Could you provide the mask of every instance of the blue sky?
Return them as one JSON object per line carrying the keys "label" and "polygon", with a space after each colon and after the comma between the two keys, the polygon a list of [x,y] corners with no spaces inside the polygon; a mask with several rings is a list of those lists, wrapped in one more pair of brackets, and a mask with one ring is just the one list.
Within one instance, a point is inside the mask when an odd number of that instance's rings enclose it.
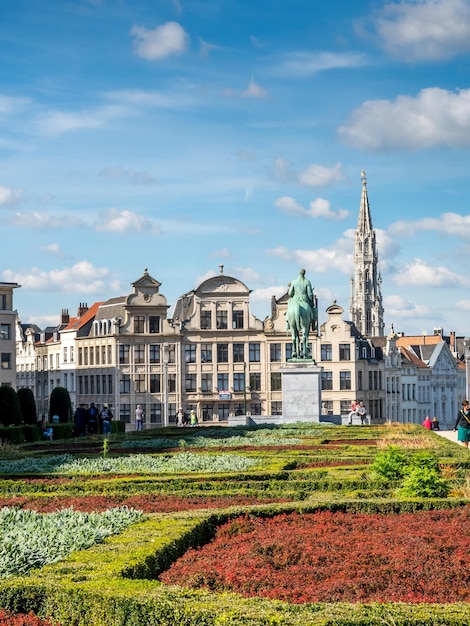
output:
{"label": "blue sky", "polygon": [[18,0],[0,3],[0,214],[2,218],[0,280],[21,283],[14,297],[21,321],[53,325],[64,307],[74,314],[80,302],[92,303],[128,293],[145,268],[159,281],[169,304],[224,266],[224,272],[245,282],[252,291],[252,311],[262,319],[269,315],[271,295],[281,296],[303,266],[319,298],[320,324],[334,299],[342,306],[348,319],[353,245],[361,192],[361,169],[366,170],[373,225],[377,232],[386,327],[410,334],[433,331],[435,327],[469,336],[470,176],[470,0],[369,0],[318,2],[310,0]]}

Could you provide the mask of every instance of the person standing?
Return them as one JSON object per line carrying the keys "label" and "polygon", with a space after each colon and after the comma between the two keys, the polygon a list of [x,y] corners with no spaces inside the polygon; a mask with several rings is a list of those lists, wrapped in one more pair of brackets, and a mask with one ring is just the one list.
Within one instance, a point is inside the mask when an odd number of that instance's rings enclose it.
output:
{"label": "person standing", "polygon": [[194,410],[193,408],[190,412],[189,420],[191,428],[197,426],[197,422],[198,422],[196,414]]}
{"label": "person standing", "polygon": [[87,430],[89,435],[98,434],[99,430],[99,415],[98,410],[93,402],[92,402],[90,406],[87,411]]}
{"label": "person standing", "polygon": [[75,432],[77,436],[81,437],[86,435],[87,429],[87,420],[88,416],[87,411],[84,404],[80,404],[77,408],[74,414],[74,418]]}
{"label": "person standing", "polygon": [[429,430],[432,430],[432,422],[429,416],[426,416],[422,424],[423,427]]}
{"label": "person standing", "polygon": [[363,425],[367,423],[367,411],[362,401],[361,401],[358,406],[356,410],[356,411],[359,416],[361,420],[361,425]]}
{"label": "person standing", "polygon": [[467,399],[462,402],[462,407],[459,412],[454,426],[454,432],[458,430],[458,441],[462,443],[462,445],[468,448],[470,439],[470,405]]}
{"label": "person standing", "polygon": [[359,406],[359,405],[356,400],[353,400],[351,404],[351,410],[348,416],[348,425],[352,425],[353,423],[353,416],[358,415],[357,410]]}
{"label": "person standing", "polygon": [[143,421],[145,413],[141,405],[139,404],[138,404],[135,411],[135,415],[136,431],[140,431],[139,432],[143,430]]}
{"label": "person standing", "polygon": [[184,425],[184,412],[182,408],[183,407],[179,407],[176,417],[177,425],[177,427],[183,427]]}
{"label": "person standing", "polygon": [[111,422],[113,415],[107,403],[104,403],[100,415],[102,426],[102,431],[105,436],[111,433]]}

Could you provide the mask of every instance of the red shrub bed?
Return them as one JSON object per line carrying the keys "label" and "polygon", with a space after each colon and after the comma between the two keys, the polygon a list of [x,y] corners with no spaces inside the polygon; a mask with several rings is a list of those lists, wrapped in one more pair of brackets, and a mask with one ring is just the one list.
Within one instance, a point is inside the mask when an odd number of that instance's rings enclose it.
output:
{"label": "red shrub bed", "polygon": [[218,591],[230,590],[246,596],[259,596],[283,600],[294,603],[315,602],[402,602],[445,603],[470,600],[470,562],[467,530],[470,520],[470,512],[468,508],[394,515],[355,514],[322,512],[310,514],[283,514],[270,519],[262,519],[249,516],[238,518],[221,527],[212,542],[197,550],[191,549],[159,578],[165,583],[207,588]]}
{"label": "red shrub bed", "polygon": [[0,608],[0,626],[61,626],[55,621],[50,621],[49,619],[43,620],[32,613],[27,614],[15,614]]}
{"label": "red shrub bed", "polygon": [[134,509],[141,510],[145,513],[163,513],[206,508],[226,508],[232,506],[240,506],[273,503],[278,502],[288,502],[289,498],[265,498],[261,499],[254,496],[206,496],[184,497],[147,494],[131,496],[127,498],[121,498],[106,496],[66,497],[62,496],[44,497],[13,497],[0,499],[0,507],[16,507],[33,510],[43,513],[52,512],[66,508],[73,507],[76,511],[87,512],[103,512],[111,508],[125,505]]}

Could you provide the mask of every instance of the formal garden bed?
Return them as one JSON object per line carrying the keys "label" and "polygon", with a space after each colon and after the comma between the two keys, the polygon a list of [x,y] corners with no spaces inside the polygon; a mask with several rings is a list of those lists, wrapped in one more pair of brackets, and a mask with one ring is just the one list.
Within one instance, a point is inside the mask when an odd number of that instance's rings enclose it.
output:
{"label": "formal garden bed", "polygon": [[[46,620],[66,626],[182,625],[239,625],[416,624],[466,624],[470,623],[469,564],[465,528],[470,515],[470,452],[418,426],[342,427],[298,424],[285,427],[249,429],[206,428],[111,435],[109,442],[93,440],[70,441],[70,449],[55,442],[43,449],[43,444],[4,449],[0,457],[0,504],[2,515],[0,538],[0,606],[15,613],[14,619]],[[11,623],[39,625],[46,622],[24,621]]]}

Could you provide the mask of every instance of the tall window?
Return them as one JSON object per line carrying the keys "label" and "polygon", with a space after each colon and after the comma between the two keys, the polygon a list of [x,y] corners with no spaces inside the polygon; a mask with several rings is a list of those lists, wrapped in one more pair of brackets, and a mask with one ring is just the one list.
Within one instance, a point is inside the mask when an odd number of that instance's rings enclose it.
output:
{"label": "tall window", "polygon": [[272,372],[270,376],[271,386],[271,391],[281,391],[282,389],[281,377],[281,373],[279,372]]}
{"label": "tall window", "polygon": [[218,415],[219,421],[227,421],[229,417],[229,406],[231,405],[224,403],[220,403],[218,406]]}
{"label": "tall window", "polygon": [[70,349],[70,362],[74,362],[74,346],[71,346]]}
{"label": "tall window", "polygon": [[205,403],[204,402],[201,406],[201,410],[202,420],[205,421],[212,421],[213,417],[213,404]]}
{"label": "tall window", "polygon": [[107,375],[102,375],[102,392],[103,394],[107,394]]}
{"label": "tall window", "polygon": [[271,415],[282,415],[282,402],[278,401],[275,401],[271,402]]}
{"label": "tall window", "polygon": [[213,378],[211,373],[203,373],[201,376],[201,391],[204,393],[211,393],[212,391],[212,382]]}
{"label": "tall window", "polygon": [[329,415],[332,414],[333,414],[333,402],[332,400],[328,400],[323,402],[323,409],[324,413]]}
{"label": "tall window", "polygon": [[261,391],[261,374],[258,372],[253,372],[255,373],[250,373],[249,378],[249,383],[251,391],[255,391],[256,392]]}
{"label": "tall window", "polygon": [[212,327],[212,311],[207,309],[202,309],[200,315],[200,326],[202,330],[211,329]]}
{"label": "tall window", "polygon": [[160,374],[150,374],[150,392],[153,393],[160,393],[161,391],[161,378]]}
{"label": "tall window", "polygon": [[2,324],[4,323],[0,324],[0,340],[4,340],[2,339],[9,340],[11,337],[11,328],[10,324]]}
{"label": "tall window", "polygon": [[0,294],[0,310],[6,310],[7,308],[7,298],[5,294]]}
{"label": "tall window", "polygon": [[227,329],[228,327],[228,314],[227,310],[217,310],[216,319],[216,325],[217,329]]}
{"label": "tall window", "polygon": [[196,385],[197,383],[196,374],[186,374],[185,383],[185,391],[191,393],[195,393],[196,391]]}
{"label": "tall window", "polygon": [[11,353],[1,353],[0,363],[1,367],[1,369],[11,369],[12,365]]}
{"label": "tall window", "polygon": [[260,362],[260,343],[249,343],[249,361],[252,362]]}
{"label": "tall window", "polygon": [[321,361],[331,361],[332,359],[332,344],[321,344]]}
{"label": "tall window", "polygon": [[228,378],[228,374],[226,373],[218,373],[217,378],[217,386],[219,391],[225,391],[228,389],[229,385]]}
{"label": "tall window", "polygon": [[346,360],[350,360],[350,344],[339,344],[339,360],[342,361]]}
{"label": "tall window", "polygon": [[108,393],[111,394],[113,393],[113,376],[112,374],[108,374],[107,380],[108,384]]}
{"label": "tall window", "polygon": [[286,343],[285,346],[286,356],[286,360],[288,360],[292,358],[292,343]]}
{"label": "tall window", "polygon": [[146,389],[145,380],[145,375],[141,374],[139,374],[134,376],[134,388],[136,393],[145,393]]}
{"label": "tall window", "polygon": [[333,388],[333,376],[331,371],[323,371],[321,375],[322,390],[332,390]]}
{"label": "tall window", "polygon": [[151,403],[150,406],[150,422],[155,423],[161,423],[162,421],[162,404],[160,403]]}
{"label": "tall window", "polygon": [[185,354],[185,362],[188,363],[196,363],[196,344],[190,344],[184,346]]}
{"label": "tall window", "polygon": [[242,343],[234,343],[233,346],[233,362],[244,362],[244,344]]}
{"label": "tall window", "polygon": [[168,374],[168,392],[171,393],[175,393],[176,391],[176,375],[175,373],[172,373]]}
{"label": "tall window", "polygon": [[357,386],[358,390],[362,390],[363,388],[363,373],[360,369],[357,373]]}
{"label": "tall window", "polygon": [[160,331],[160,317],[158,316],[149,316],[149,333],[154,334],[159,333]]}
{"label": "tall window", "polygon": [[228,344],[226,343],[220,343],[218,344],[217,345],[217,362],[219,363],[228,362]]}
{"label": "tall window", "polygon": [[277,362],[281,361],[281,344],[279,343],[274,343],[270,344],[270,361],[273,362]]}
{"label": "tall window", "polygon": [[119,347],[119,360],[120,364],[125,364],[129,363],[129,359],[130,345],[120,344]]}
{"label": "tall window", "polygon": [[212,362],[212,344],[208,343],[204,343],[202,344],[201,345],[201,362],[204,363]]}
{"label": "tall window", "polygon": [[160,345],[158,344],[151,344],[149,347],[149,353],[150,363],[159,363],[160,361]]}
{"label": "tall window", "polygon": [[234,390],[235,392],[239,392],[244,391],[245,387],[245,375],[242,371],[242,373],[234,373],[233,376]]}
{"label": "tall window", "polygon": [[134,316],[134,333],[144,333],[145,331],[145,316]]}
{"label": "tall window", "polygon": [[134,346],[134,362],[137,364],[145,363],[145,348],[144,344],[138,344]]}
{"label": "tall window", "polygon": [[[104,365],[106,364],[106,346],[103,345],[101,348],[101,364]],[[72,361],[72,358],[71,359]]]}
{"label": "tall window", "polygon": [[131,410],[130,404],[122,404],[121,402],[119,409],[119,415],[120,421],[122,421],[126,423],[130,423],[131,419],[130,418],[130,408]]}
{"label": "tall window", "polygon": [[129,394],[130,392],[130,376],[128,375],[122,375],[120,379],[120,393],[123,394]]}
{"label": "tall window", "polygon": [[341,371],[340,374],[340,389],[342,390],[351,389],[351,372],[349,371]]}
{"label": "tall window", "polygon": [[244,312],[241,310],[234,310],[232,314],[232,328],[235,329],[242,329],[244,326]]}

